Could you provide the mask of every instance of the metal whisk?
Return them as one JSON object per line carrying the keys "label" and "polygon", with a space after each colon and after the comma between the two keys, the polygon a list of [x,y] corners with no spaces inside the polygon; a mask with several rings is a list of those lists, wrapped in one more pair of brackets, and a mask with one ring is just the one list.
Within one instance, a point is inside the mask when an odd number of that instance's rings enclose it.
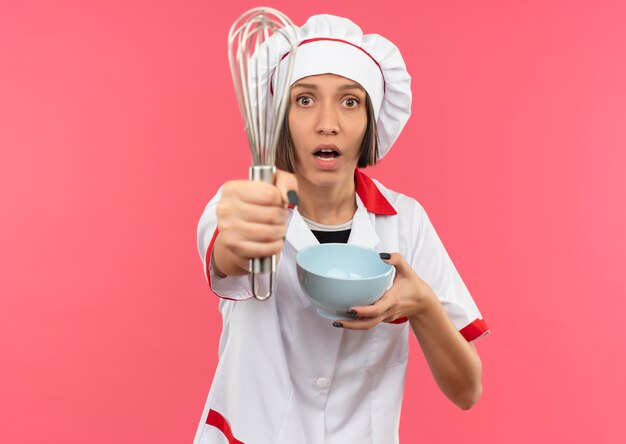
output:
{"label": "metal whisk", "polygon": [[[259,7],[250,10],[243,14],[231,27],[228,38],[229,61],[240,111],[244,121],[252,156],[252,164],[249,175],[251,180],[273,183],[276,170],[275,165],[275,150],[288,101],[289,87],[283,87],[279,98],[270,92],[271,77],[278,79],[286,78],[285,85],[289,85],[297,46],[296,26],[281,12],[271,8]],[[252,293],[256,299],[267,300],[272,294],[274,282],[275,256],[251,259],[249,267],[252,274]],[[270,273],[268,293],[262,295],[258,294],[257,276],[261,273]],[[284,63],[279,63],[286,53],[290,55]],[[285,65],[286,73],[280,73],[281,65]],[[273,42],[267,43],[271,37]]]}

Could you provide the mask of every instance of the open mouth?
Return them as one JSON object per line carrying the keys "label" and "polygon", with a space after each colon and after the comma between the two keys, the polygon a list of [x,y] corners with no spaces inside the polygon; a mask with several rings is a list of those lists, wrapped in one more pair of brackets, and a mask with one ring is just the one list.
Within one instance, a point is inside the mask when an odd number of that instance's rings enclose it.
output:
{"label": "open mouth", "polygon": [[333,160],[340,156],[340,154],[337,150],[331,149],[319,149],[312,154],[317,158],[321,160],[328,161]]}

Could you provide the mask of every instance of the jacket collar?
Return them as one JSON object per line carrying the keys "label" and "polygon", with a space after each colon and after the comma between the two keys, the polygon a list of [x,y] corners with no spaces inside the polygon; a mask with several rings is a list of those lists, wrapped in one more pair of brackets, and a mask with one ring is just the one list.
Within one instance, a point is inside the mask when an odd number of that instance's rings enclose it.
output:
{"label": "jacket collar", "polygon": [[355,171],[355,186],[357,195],[360,197],[364,205],[368,211],[380,215],[396,215],[397,213],[393,207],[383,195],[371,179],[357,168]]}
{"label": "jacket collar", "polygon": [[[356,201],[357,209],[354,215],[351,232],[348,243],[373,248],[381,241],[375,230],[375,215],[396,215],[396,211],[378,189],[372,180],[356,168],[355,173]],[[286,236],[287,241],[298,251],[306,247],[319,244],[318,240],[311,231],[296,208],[292,212]]]}

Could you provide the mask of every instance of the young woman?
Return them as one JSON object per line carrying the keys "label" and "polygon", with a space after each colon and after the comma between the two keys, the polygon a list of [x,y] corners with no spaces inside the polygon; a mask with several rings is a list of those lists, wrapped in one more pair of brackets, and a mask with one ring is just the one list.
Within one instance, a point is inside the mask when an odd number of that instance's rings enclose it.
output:
{"label": "young woman", "polygon": [[[434,377],[442,392],[462,409],[469,409],[481,396],[481,362],[471,341],[487,333],[487,326],[419,202],[385,187],[360,171],[386,155],[410,115],[410,79],[397,47],[379,35],[363,35],[359,27],[347,19],[328,15],[311,16],[299,32],[300,41],[291,85],[281,84],[281,79],[268,79],[279,95],[282,88],[290,88],[289,108],[277,154],[277,173],[275,185],[243,180],[226,182],[207,206],[198,225],[198,246],[210,287],[220,298],[223,327],[219,350],[220,360],[196,436],[195,443],[375,443],[386,444],[398,442],[398,429],[408,351],[408,333],[415,333]],[[319,316],[299,287],[294,256],[303,248],[321,242],[345,242],[374,248],[397,270],[393,285],[375,305],[351,308],[358,319],[333,323]],[[274,295],[262,302],[252,298],[248,259],[278,255]]]}

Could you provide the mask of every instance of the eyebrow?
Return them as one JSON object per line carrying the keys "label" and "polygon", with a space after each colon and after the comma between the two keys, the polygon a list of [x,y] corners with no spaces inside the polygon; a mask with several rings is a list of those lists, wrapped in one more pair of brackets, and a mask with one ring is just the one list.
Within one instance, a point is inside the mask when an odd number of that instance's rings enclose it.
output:
{"label": "eyebrow", "polygon": [[[356,83],[352,83],[348,84],[345,84],[339,87],[339,91],[349,90],[356,89],[363,91],[365,91],[363,87]],[[316,84],[304,83],[297,83],[292,86],[295,87],[300,87],[306,89],[314,90],[318,90],[319,89],[317,85]]]}

